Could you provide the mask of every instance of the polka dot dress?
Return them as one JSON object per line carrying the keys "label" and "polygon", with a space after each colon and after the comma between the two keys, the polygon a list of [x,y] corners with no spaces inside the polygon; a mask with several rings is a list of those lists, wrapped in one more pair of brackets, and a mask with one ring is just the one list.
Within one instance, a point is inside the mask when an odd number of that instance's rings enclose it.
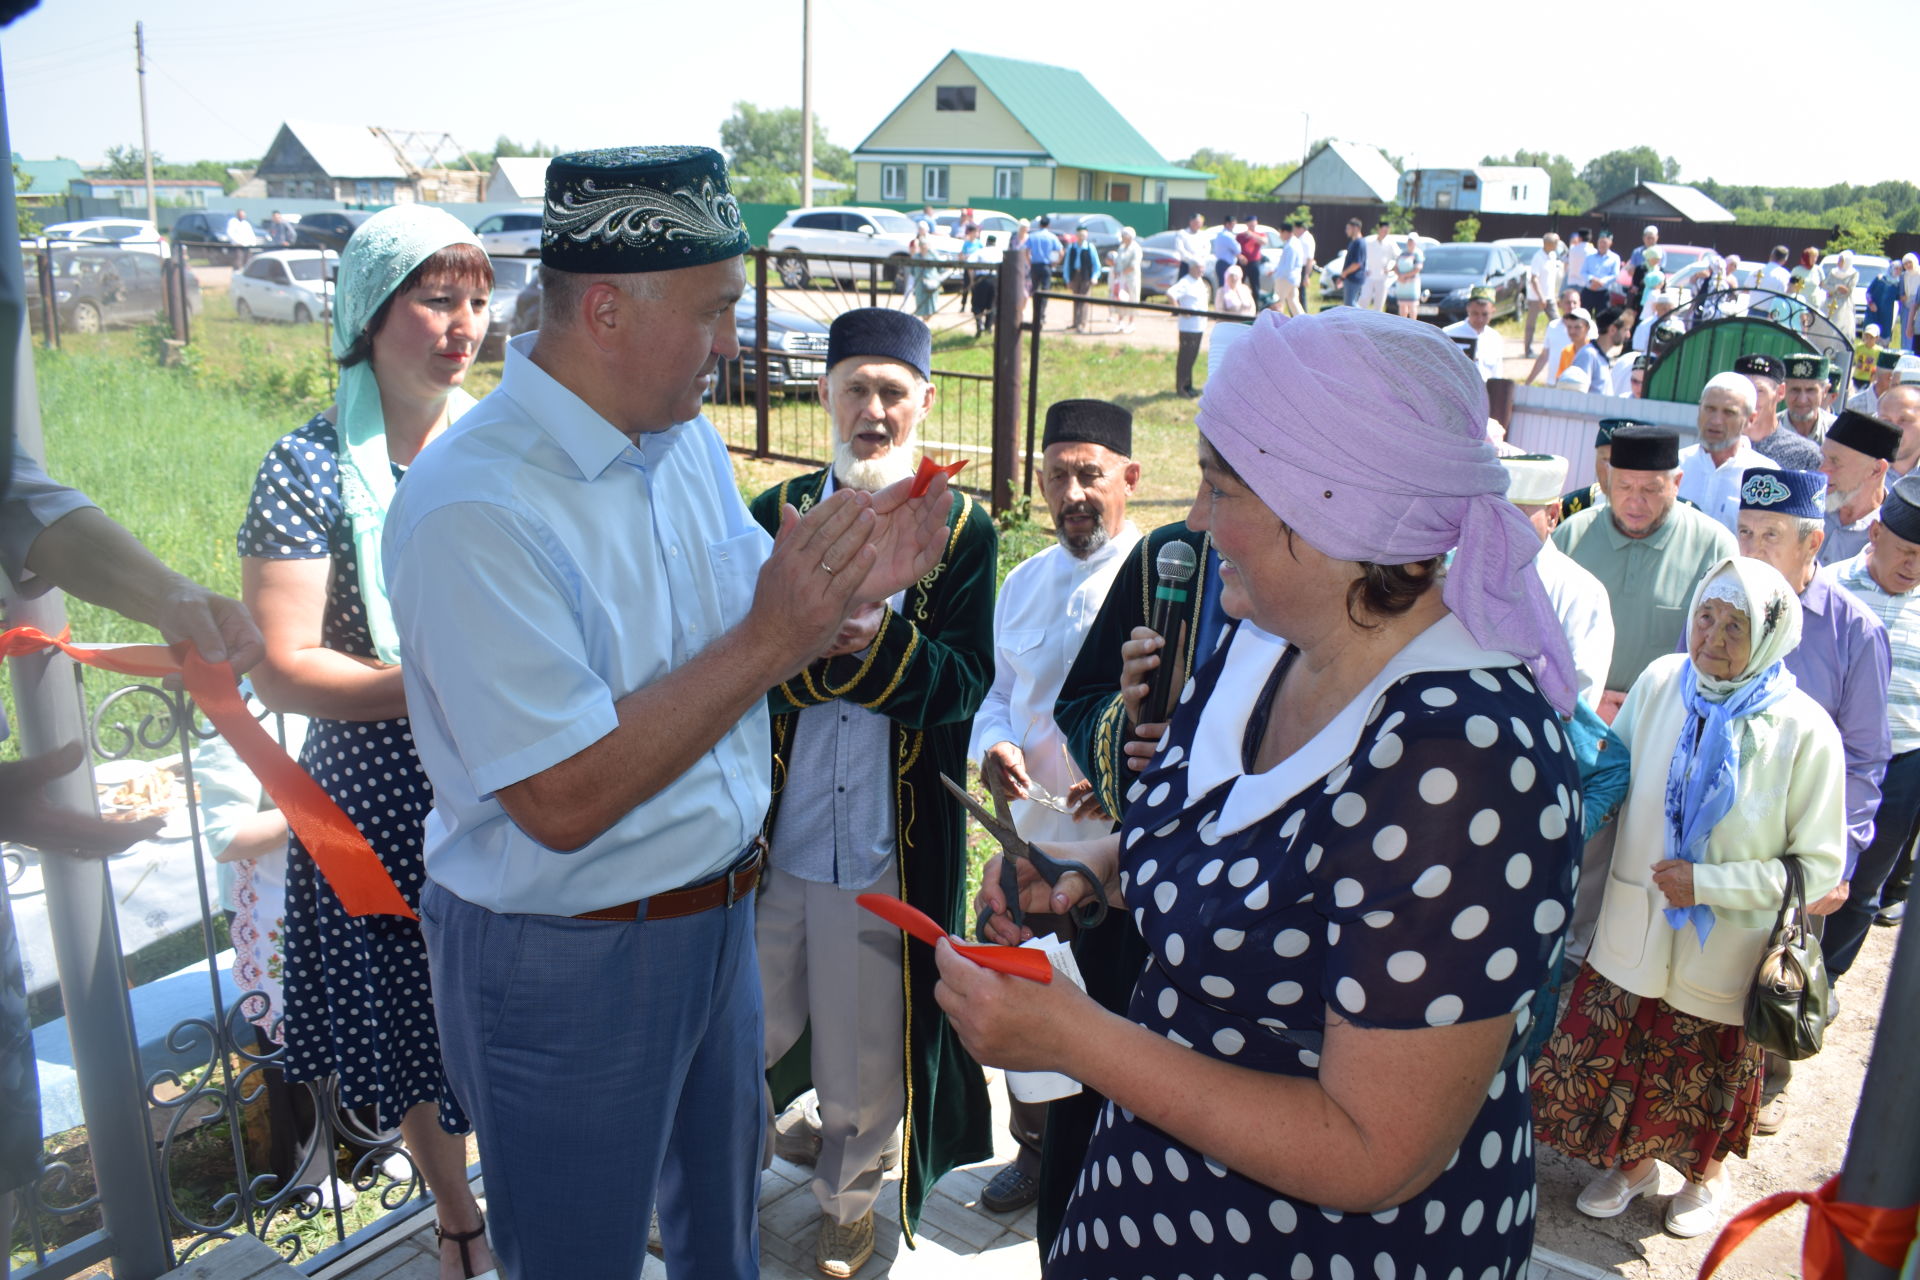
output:
{"label": "polka dot dress", "polygon": [[[1317,1077],[1328,1009],[1358,1026],[1412,1029],[1499,1017],[1514,1018],[1513,1045],[1523,1040],[1529,1002],[1559,950],[1571,899],[1580,824],[1576,769],[1553,712],[1522,667],[1416,673],[1384,688],[1350,757],[1249,828],[1223,835],[1218,818],[1238,779],[1190,796],[1186,772],[1198,715],[1177,714],[1153,767],[1138,782],[1123,825],[1122,887],[1151,953],[1128,1010],[1135,1021],[1207,1056],[1279,1075]],[[1160,1277],[1496,1280],[1525,1276],[1536,1203],[1526,1067],[1518,1058],[1497,1072],[1478,1116],[1441,1176],[1413,1200],[1377,1213],[1345,1213],[1278,1194],[1110,1103],[1104,1108],[1045,1272],[1048,1280]],[[1204,702],[1224,664],[1217,656],[1187,689],[1193,703]]]}
{"label": "polka dot dress", "polygon": [[[284,996],[287,1079],[306,1082],[337,1075],[343,1105],[377,1107],[379,1123],[390,1126],[418,1102],[436,1102],[443,1127],[461,1133],[469,1127],[445,1080],[433,1014],[426,951],[417,921],[390,916],[349,917],[297,838],[291,841],[287,874]],[[321,637],[325,647],[364,658],[376,656],[362,610],[351,528],[337,493],[337,430],[324,416],[317,416],[271,448],[259,471],[237,545],[242,557],[333,560]],[[416,907],[423,880],[423,824],[432,803],[431,787],[415,753],[407,720],[345,721],[313,718],[300,762],[361,830],[409,904]]]}

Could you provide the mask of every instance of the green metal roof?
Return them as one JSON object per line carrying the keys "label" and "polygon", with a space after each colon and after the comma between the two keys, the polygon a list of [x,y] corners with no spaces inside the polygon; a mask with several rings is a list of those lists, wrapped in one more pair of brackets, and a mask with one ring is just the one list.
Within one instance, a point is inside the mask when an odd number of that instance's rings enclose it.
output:
{"label": "green metal roof", "polygon": [[1079,72],[1063,67],[956,50],[950,55],[959,58],[1058,164],[1086,170],[1113,172],[1151,178],[1206,180],[1210,174],[1170,164]]}
{"label": "green metal roof", "polygon": [[23,160],[18,153],[13,153],[13,162],[32,182],[23,194],[34,196],[67,196],[69,181],[85,176],[82,166],[71,159]]}

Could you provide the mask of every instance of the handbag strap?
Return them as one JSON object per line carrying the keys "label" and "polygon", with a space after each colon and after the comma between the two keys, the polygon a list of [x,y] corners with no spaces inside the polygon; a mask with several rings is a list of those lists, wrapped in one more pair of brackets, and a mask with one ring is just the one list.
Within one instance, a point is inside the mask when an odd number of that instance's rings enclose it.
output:
{"label": "handbag strap", "polygon": [[1782,858],[1787,878],[1787,883],[1774,931],[1777,936],[1787,922],[1790,915],[1794,917],[1797,930],[1802,934],[1806,933],[1808,913],[1804,890],[1804,881],[1798,857],[1786,853]]}

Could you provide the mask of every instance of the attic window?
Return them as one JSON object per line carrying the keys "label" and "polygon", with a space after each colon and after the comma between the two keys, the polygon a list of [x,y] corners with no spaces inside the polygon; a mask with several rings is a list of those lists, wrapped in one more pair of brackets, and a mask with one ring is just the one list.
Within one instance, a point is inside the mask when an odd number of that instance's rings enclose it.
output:
{"label": "attic window", "polygon": [[1463,175],[1462,184],[1462,188],[1466,190],[1475,190],[1478,186],[1478,179],[1476,175],[1471,174]]}
{"label": "attic window", "polygon": [[965,111],[970,112],[975,110],[976,87],[971,85],[959,85],[955,86],[936,86],[936,110],[941,111]]}

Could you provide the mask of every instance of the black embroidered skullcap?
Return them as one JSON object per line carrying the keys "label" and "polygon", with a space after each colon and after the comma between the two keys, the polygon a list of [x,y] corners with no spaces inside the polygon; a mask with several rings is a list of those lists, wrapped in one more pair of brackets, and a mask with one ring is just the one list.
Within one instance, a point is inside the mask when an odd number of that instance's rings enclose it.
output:
{"label": "black embroidered skullcap", "polygon": [[1825,355],[1818,353],[1792,353],[1783,359],[1786,380],[1802,380],[1823,381],[1828,375],[1828,363]]}
{"label": "black embroidered skullcap", "polygon": [[1622,428],[1643,425],[1631,419],[1623,418],[1605,418],[1598,421],[1594,445],[1595,449],[1612,444],[1615,433]]}
{"label": "black embroidered skullcap", "polygon": [[1920,474],[1908,474],[1892,486],[1880,510],[1880,521],[1888,531],[1905,541],[1920,544]]}
{"label": "black embroidered skullcap", "polygon": [[1633,357],[1631,369],[1639,371],[1645,371],[1651,369],[1653,362],[1652,356],[1646,352],[1638,352]]}
{"label": "black embroidered skullcap", "polygon": [[1132,414],[1126,408],[1109,402],[1093,399],[1072,399],[1053,403],[1047,410],[1042,445],[1043,449],[1059,443],[1084,442],[1102,446],[1124,457],[1131,457]]}
{"label": "black embroidered skullcap", "polygon": [[1678,434],[1670,428],[1640,424],[1619,427],[1613,434],[1610,467],[1615,470],[1644,471],[1671,471],[1679,468]]}
{"label": "black embroidered skullcap", "polygon": [[1876,355],[1875,366],[1876,370],[1889,372],[1898,369],[1903,353],[1897,346],[1882,348]]}
{"label": "black embroidered skullcap", "polygon": [[705,265],[745,254],[751,245],[729,185],[725,161],[715,149],[697,146],[643,146],[576,152],[555,157],[548,163],[541,252],[542,265],[567,272],[617,274],[649,272]]}
{"label": "black embroidered skullcap", "polygon": [[874,357],[896,360],[914,369],[924,378],[931,378],[931,333],[924,321],[904,311],[887,308],[869,307],[845,311],[831,322],[826,366],[830,370],[843,359],[854,357]]}
{"label": "black embroidered skullcap", "polygon": [[1902,434],[1901,429],[1882,419],[1852,410],[1844,410],[1827,429],[1826,437],[1833,442],[1873,458],[1892,462],[1897,456]]}
{"label": "black embroidered skullcap", "polygon": [[1784,515],[1820,520],[1824,518],[1823,500],[1827,485],[1827,478],[1818,471],[1753,468],[1744,471],[1740,495],[1740,509],[1767,511]]}
{"label": "black embroidered skullcap", "polygon": [[1765,377],[1777,384],[1784,381],[1784,366],[1777,357],[1762,353],[1742,355],[1733,364],[1733,372],[1751,377],[1756,376]]}

